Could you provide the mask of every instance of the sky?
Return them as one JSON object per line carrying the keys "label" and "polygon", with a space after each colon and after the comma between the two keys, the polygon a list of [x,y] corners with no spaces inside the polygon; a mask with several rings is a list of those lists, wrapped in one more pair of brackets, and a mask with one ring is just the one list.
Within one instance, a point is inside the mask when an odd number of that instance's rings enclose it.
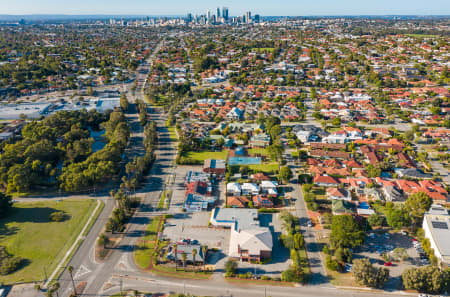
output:
{"label": "sky", "polygon": [[240,15],[249,10],[254,14],[259,14],[269,16],[301,16],[324,15],[450,15],[450,0],[219,0],[109,0],[0,0],[0,14],[75,14],[140,15],[184,15],[189,12],[196,14],[205,14],[207,9],[214,11],[219,6],[228,6],[231,16]]}

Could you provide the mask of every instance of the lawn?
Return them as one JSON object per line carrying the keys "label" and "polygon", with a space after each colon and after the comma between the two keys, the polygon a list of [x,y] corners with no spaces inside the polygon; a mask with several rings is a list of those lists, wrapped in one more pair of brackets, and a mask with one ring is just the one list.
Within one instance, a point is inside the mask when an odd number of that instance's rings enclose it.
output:
{"label": "lawn", "polygon": [[178,140],[177,134],[176,133],[175,127],[171,126],[167,126],[171,142],[177,142]]}
{"label": "lawn", "polygon": [[416,38],[435,38],[440,36],[438,35],[422,34],[421,34],[405,34],[406,36]]}
{"label": "lawn", "polygon": [[267,149],[263,148],[250,148],[252,149],[248,149],[248,154],[251,155],[255,155],[268,156],[268,154]]}
{"label": "lawn", "polygon": [[249,165],[248,168],[256,172],[273,173],[274,173],[277,171],[278,171],[279,164],[276,162],[273,162],[264,164],[256,165]]}
{"label": "lawn", "polygon": [[155,250],[155,247],[159,224],[163,217],[154,217],[146,229],[146,234],[143,238],[144,242],[142,242],[142,239],[134,253],[134,257],[136,265],[142,269],[148,268],[151,262],[152,256]]}
{"label": "lawn", "polygon": [[227,149],[219,152],[206,151],[198,152],[193,152],[191,151],[186,153],[185,157],[196,161],[203,161],[207,159],[217,159],[226,160],[227,158],[228,153]]}
{"label": "lawn", "polygon": [[274,49],[275,48],[252,48],[252,51],[255,52],[268,52],[273,53]]}
{"label": "lawn", "polygon": [[[56,267],[56,266],[73,243],[86,223],[90,215],[96,206],[95,200],[89,199],[73,199],[73,200],[15,203],[13,212],[6,218],[0,220],[0,245],[6,246],[7,250],[15,256],[23,258],[25,263],[23,267],[10,275],[4,276],[0,276],[0,283],[8,284],[19,281],[31,281],[44,279],[45,275],[49,276]],[[57,211],[62,211],[66,213],[67,219],[61,222],[53,222],[49,221],[49,215]]]}

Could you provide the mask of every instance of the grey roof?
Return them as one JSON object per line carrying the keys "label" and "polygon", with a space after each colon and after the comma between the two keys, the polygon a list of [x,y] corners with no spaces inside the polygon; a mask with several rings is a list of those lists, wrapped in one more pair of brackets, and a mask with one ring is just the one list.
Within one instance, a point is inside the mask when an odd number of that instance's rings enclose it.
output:
{"label": "grey roof", "polygon": [[254,228],[259,226],[258,213],[256,209],[248,209],[226,208],[217,208],[213,210],[213,215],[216,222],[231,223],[236,222],[236,230],[240,230]]}
{"label": "grey roof", "polygon": [[[450,216],[446,210],[444,214],[435,214],[427,213],[424,218],[424,224],[426,223],[431,231],[432,239],[435,243],[443,259],[446,263],[450,263]],[[436,210],[432,211],[432,213],[437,211]]]}

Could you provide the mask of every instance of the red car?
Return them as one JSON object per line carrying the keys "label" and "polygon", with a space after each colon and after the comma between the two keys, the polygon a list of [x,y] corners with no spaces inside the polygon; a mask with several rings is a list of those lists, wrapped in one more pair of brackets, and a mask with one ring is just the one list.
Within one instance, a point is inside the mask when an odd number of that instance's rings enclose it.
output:
{"label": "red car", "polygon": [[387,266],[392,266],[392,262],[386,262],[382,265]]}

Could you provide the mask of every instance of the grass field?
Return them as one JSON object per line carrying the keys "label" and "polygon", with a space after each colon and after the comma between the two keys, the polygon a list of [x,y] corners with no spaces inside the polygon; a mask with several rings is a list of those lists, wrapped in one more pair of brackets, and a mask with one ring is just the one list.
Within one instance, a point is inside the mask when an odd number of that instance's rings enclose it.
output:
{"label": "grass field", "polygon": [[248,167],[252,170],[259,172],[269,173],[273,173],[277,171],[278,169],[279,164],[275,162],[271,162],[273,163],[269,163],[257,165],[249,165]]}
{"label": "grass field", "polygon": [[[76,199],[72,200],[36,202],[15,203],[13,212],[7,218],[0,220],[0,245],[6,246],[9,252],[15,256],[23,258],[26,262],[22,268],[11,274],[6,276],[0,276],[0,283],[7,284],[20,281],[31,281],[44,279],[45,275],[49,276],[59,262],[78,236],[96,205],[95,200],[89,199]],[[67,219],[61,222],[55,222],[49,221],[49,215],[57,211],[62,211],[66,213]]]}
{"label": "grass field", "polygon": [[271,54],[274,50],[274,48],[252,48],[252,51],[255,52],[271,52]]}
{"label": "grass field", "polygon": [[216,152],[207,151],[199,152],[190,152],[186,153],[185,157],[191,159],[198,161],[203,161],[207,159],[218,159],[225,160],[227,159],[228,151],[226,150],[222,150],[224,151]]}
{"label": "grass field", "polygon": [[134,257],[136,265],[142,269],[148,268],[151,262],[152,256],[155,250],[156,240],[158,231],[158,227],[163,217],[154,217],[146,229],[146,234],[144,238],[144,242],[140,242],[137,248],[134,253]]}
{"label": "grass field", "polygon": [[417,38],[432,38],[439,37],[439,35],[435,35],[423,34],[407,34],[405,35],[410,37]]}
{"label": "grass field", "polygon": [[255,155],[268,156],[268,154],[267,149],[263,148],[250,148],[252,149],[248,149],[248,154],[251,155]]}

